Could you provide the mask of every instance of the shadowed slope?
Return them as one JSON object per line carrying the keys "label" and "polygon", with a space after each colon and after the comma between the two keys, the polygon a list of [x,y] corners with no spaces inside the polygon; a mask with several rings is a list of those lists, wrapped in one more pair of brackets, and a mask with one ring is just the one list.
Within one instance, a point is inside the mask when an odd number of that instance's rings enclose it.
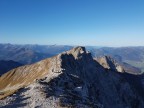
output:
{"label": "shadowed slope", "polygon": [[12,69],[16,68],[17,67],[22,66],[22,64],[11,60],[10,61],[0,60],[0,76],[5,73]]}
{"label": "shadowed slope", "polygon": [[[29,108],[34,107],[50,108],[55,107],[59,107],[90,108],[103,108],[103,106],[106,108],[127,108],[125,107],[134,108],[143,108],[144,104],[143,100],[140,95],[137,94],[136,88],[132,87],[122,74],[116,71],[111,70],[107,70],[101,66],[98,62],[93,59],[90,53],[86,51],[84,47],[76,47],[69,51],[60,54],[56,56],[39,62],[34,64],[25,66],[12,70],[8,73],[3,75],[0,79],[0,87],[1,93],[1,98],[9,95],[10,94],[9,90],[17,90],[20,88],[24,88],[16,93],[16,96],[13,95],[0,101],[1,106],[6,106],[10,105],[12,107],[16,105],[15,101],[19,99],[26,99],[20,102],[18,100],[17,105],[22,105],[20,104],[25,103],[23,107]],[[12,103],[10,104],[4,104],[6,103]],[[6,84],[2,83],[6,82]]]}

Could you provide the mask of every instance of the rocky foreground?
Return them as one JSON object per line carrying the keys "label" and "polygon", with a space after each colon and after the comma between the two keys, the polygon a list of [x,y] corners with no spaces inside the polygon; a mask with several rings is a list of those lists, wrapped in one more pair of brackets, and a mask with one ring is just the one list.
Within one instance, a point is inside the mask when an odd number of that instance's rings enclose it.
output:
{"label": "rocky foreground", "polygon": [[[60,54],[51,58],[46,59],[31,65],[23,66],[12,70],[5,74],[0,77],[0,108],[15,108],[19,107],[26,108],[62,108],[60,107],[69,108],[144,108],[143,87],[140,81],[136,83],[131,82],[128,77],[130,77],[121,66],[117,64],[108,64],[102,57],[102,63],[100,59],[96,60],[92,59],[91,53],[87,52],[84,47],[76,47],[69,51]],[[137,77],[137,75],[134,76]]]}

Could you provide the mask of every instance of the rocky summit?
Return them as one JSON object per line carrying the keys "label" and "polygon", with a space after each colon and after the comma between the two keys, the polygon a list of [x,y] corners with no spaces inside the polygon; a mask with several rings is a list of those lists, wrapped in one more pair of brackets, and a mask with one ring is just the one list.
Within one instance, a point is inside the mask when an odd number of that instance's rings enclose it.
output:
{"label": "rocky summit", "polygon": [[91,55],[91,53],[87,52],[84,47],[76,47],[69,51],[64,52],[53,57],[41,61],[34,64],[22,66],[9,71],[5,74],[0,77],[0,107],[3,108],[45,108],[104,108],[144,108],[144,98],[139,93],[137,89],[133,84],[128,81],[123,72],[123,68],[119,69],[119,64],[115,65],[114,62],[110,62],[109,59],[105,58],[99,61],[103,61],[98,63],[98,60],[94,60]]}

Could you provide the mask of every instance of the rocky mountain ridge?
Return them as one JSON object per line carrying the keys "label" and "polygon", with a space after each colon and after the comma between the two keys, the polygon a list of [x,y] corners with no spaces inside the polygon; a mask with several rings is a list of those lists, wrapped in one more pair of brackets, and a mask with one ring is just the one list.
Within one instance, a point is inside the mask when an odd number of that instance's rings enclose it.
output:
{"label": "rocky mountain ridge", "polygon": [[[0,60],[11,60],[24,64],[30,64],[35,63],[39,61],[56,55],[63,52],[63,51],[67,51],[71,49],[74,46],[62,45],[40,45],[34,44],[36,45],[28,44],[21,45],[13,44],[1,44],[0,42]],[[128,65],[125,67],[129,67],[130,69],[134,69],[134,71],[139,71],[138,69],[141,69],[143,73],[144,67],[144,47],[107,47],[100,47],[90,46],[86,46],[86,49],[90,51],[91,52],[93,57],[108,56],[110,56],[116,60],[125,64],[123,66]],[[135,67],[137,67],[137,69],[136,69]],[[131,67],[132,65],[133,67]]]}
{"label": "rocky mountain ridge", "polygon": [[0,77],[0,107],[8,107],[12,108],[19,107],[32,108],[30,107],[53,108],[66,107],[83,108],[144,108],[144,101],[135,88],[123,77],[123,73],[121,73],[108,69],[107,70],[100,64],[92,58],[91,53],[87,52],[84,47],[76,47],[69,51],[60,54],[51,58],[46,59],[31,65],[23,66],[12,70]]}

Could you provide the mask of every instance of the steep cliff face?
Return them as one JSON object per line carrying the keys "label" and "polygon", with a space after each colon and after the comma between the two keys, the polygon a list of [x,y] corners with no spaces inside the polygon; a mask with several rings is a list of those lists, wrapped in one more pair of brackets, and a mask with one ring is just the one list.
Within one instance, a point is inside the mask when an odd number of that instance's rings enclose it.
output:
{"label": "steep cliff face", "polygon": [[[86,51],[84,47],[76,47],[69,51],[60,54],[56,56],[39,62],[31,65],[28,65],[12,70],[0,77],[0,106],[3,107],[3,106],[12,108],[19,107],[26,107],[26,108],[30,107],[55,108],[64,107],[87,108],[143,108],[144,104],[143,99],[139,96],[134,87],[132,87],[122,75],[121,73],[111,70],[107,70],[96,61],[92,57],[90,53]],[[10,96],[10,94],[14,94]]]}

